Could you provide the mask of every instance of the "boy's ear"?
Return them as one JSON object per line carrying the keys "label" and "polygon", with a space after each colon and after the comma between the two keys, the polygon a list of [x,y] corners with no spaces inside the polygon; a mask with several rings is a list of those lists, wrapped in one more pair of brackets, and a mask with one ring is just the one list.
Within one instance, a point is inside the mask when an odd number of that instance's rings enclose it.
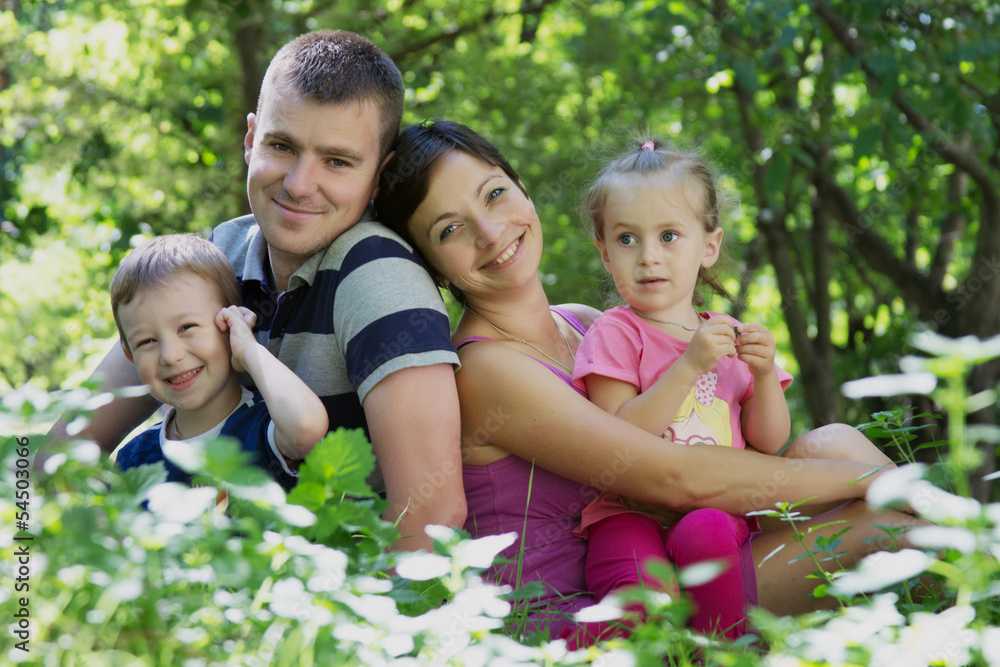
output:
{"label": "boy's ear", "polygon": [[603,266],[610,273],[612,272],[610,262],[605,243],[601,240],[595,237],[593,240],[595,246],[599,250]]}
{"label": "boy's ear", "polygon": [[121,346],[126,357],[130,362],[134,363],[134,359],[132,354],[127,344],[124,340],[120,340]]}
{"label": "boy's ear", "polygon": [[701,267],[708,268],[714,265],[718,259],[720,255],[722,239],[724,233],[722,228],[718,228],[707,234],[705,252],[701,263]]}

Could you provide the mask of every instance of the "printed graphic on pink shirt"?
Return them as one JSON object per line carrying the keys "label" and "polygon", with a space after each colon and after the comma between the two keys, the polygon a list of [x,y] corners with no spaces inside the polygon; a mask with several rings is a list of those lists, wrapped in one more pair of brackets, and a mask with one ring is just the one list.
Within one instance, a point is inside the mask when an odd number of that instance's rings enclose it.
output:
{"label": "printed graphic on pink shirt", "polygon": [[708,444],[732,447],[732,435],[730,421],[730,408],[727,402],[716,396],[719,378],[715,370],[701,375],[681,406],[671,425],[662,436],[681,444]]}

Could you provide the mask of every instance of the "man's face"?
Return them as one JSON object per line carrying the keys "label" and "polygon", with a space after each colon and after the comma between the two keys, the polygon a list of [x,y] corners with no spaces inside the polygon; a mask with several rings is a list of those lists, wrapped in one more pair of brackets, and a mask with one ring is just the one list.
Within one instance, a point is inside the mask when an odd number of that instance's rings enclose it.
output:
{"label": "man's face", "polygon": [[304,99],[296,94],[273,88],[266,92],[259,113],[248,115],[248,132],[245,139],[245,156],[249,167],[248,192],[251,208],[268,244],[271,266],[280,289],[285,289],[288,279],[310,256],[323,249],[359,220],[374,194],[380,169],[379,152],[380,111],[373,103],[321,104]]}

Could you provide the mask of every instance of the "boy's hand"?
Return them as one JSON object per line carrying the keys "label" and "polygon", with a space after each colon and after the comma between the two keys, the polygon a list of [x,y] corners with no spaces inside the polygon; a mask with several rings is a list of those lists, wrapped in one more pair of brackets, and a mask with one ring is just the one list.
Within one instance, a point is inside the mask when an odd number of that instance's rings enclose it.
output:
{"label": "boy's hand", "polygon": [[250,350],[254,350],[259,345],[253,335],[252,328],[256,320],[256,314],[244,307],[230,306],[220,310],[215,319],[216,324],[222,332],[229,331],[229,339],[232,355],[232,366],[238,372],[243,372],[247,370],[244,362],[245,356]]}
{"label": "boy's hand", "polygon": [[740,334],[736,339],[735,344],[737,352],[737,358],[746,363],[754,377],[761,377],[775,371],[774,361],[776,350],[776,345],[772,335],[761,323],[743,323],[736,327]]}
{"label": "boy's hand", "polygon": [[716,316],[707,320],[695,331],[694,335],[682,357],[696,370],[699,375],[707,372],[713,369],[721,358],[727,356],[731,357],[737,354],[735,343],[736,337],[731,319],[723,316]]}

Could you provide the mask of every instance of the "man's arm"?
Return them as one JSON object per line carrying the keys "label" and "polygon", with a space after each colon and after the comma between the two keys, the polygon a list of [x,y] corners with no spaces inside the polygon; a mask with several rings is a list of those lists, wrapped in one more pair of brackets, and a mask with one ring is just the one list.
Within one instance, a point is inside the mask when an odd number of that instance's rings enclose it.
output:
{"label": "man's arm", "polygon": [[463,485],[460,446],[460,412],[453,368],[449,363],[407,368],[393,372],[377,383],[368,393],[363,404],[374,451],[384,477],[389,505],[384,517],[393,522],[399,517],[398,528],[401,538],[392,546],[394,550],[432,550],[432,540],[423,532],[426,525],[437,524],[461,527],[466,519],[466,504]]}
{"label": "man's arm", "polygon": [[[150,417],[161,404],[147,394],[142,396],[131,398],[119,398],[95,411],[89,425],[80,433],[75,436],[96,441],[103,451],[110,454],[129,433]],[[90,377],[101,380],[103,388],[109,390],[141,385],[134,366],[126,357],[120,344],[116,343],[112,349],[99,364]],[[61,419],[54,424],[48,433],[51,439],[66,439],[66,423]]]}

